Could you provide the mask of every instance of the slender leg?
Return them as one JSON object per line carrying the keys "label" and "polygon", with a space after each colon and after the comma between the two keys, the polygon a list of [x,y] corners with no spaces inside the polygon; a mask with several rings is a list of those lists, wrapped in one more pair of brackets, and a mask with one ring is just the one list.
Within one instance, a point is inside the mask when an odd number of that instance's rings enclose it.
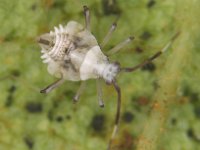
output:
{"label": "slender leg", "polygon": [[85,25],[87,30],[90,31],[90,15],[89,8],[87,6],[83,6],[85,19]]}
{"label": "slender leg", "polygon": [[119,50],[129,43],[134,39],[134,37],[130,37],[128,38],[115,46],[115,47],[108,51],[107,54],[110,55],[117,53]]}
{"label": "slender leg", "polygon": [[97,89],[98,101],[100,107],[104,107],[104,104],[102,96],[102,92],[101,81],[99,77],[98,79],[96,79],[97,84],[96,82],[97,85]]}
{"label": "slender leg", "polygon": [[118,96],[117,101],[117,110],[115,119],[115,123],[111,137],[108,144],[107,150],[110,150],[113,139],[114,139],[118,129],[119,125],[120,114],[121,106],[121,90],[119,86],[118,87],[116,80],[115,82],[114,80],[113,85],[116,91]]}
{"label": "slender leg", "polygon": [[102,49],[108,42],[111,37],[112,34],[115,30],[117,26],[117,24],[115,23],[113,23],[109,30],[107,34],[104,38],[101,44],[100,45]]}
{"label": "slender leg", "polygon": [[86,82],[84,81],[82,81],[80,86],[76,94],[73,98],[73,102],[75,103],[78,102],[80,96],[85,88],[86,84]]}
{"label": "slender leg", "polygon": [[133,67],[121,68],[121,71],[128,72],[132,72],[142,67],[151,62],[158,57],[164,52],[168,49],[169,49],[169,48],[173,42],[177,37],[180,33],[179,32],[177,33],[172,37],[170,42],[167,43],[164,47],[165,48],[163,48],[152,56],[146,60],[139,64]]}
{"label": "slender leg", "polygon": [[65,80],[62,78],[58,80],[48,86],[40,91],[40,93],[48,93],[52,91],[54,89],[62,84]]}

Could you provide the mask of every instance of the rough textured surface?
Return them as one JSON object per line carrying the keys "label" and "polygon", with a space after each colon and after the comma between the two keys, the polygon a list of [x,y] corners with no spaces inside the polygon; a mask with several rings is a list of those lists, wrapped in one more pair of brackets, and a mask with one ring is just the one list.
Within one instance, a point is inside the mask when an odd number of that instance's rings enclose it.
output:
{"label": "rough textured surface", "polygon": [[92,30],[98,41],[102,40],[112,22],[118,18],[118,26],[111,40],[103,51],[107,51],[117,43],[131,35],[136,37],[135,41],[110,59],[120,61],[123,66],[130,66],[138,63],[154,53],[165,45],[173,34],[179,31],[180,35],[168,52],[153,62],[154,69],[147,67],[131,74],[121,74],[118,79],[122,89],[122,114],[120,128],[118,135],[113,144],[118,150],[130,150],[134,149],[143,150],[184,150],[191,150],[200,149],[200,96],[199,78],[200,70],[199,64],[200,60],[200,22],[198,18],[200,14],[200,1],[196,0],[126,0],[87,0],[83,1],[77,0],[8,0],[0,0],[0,58],[1,62],[0,67],[0,150],[32,150],[99,150],[106,149],[113,125],[116,102],[116,94],[112,87],[104,85],[103,95],[105,102],[105,108],[99,108],[97,100],[95,81],[88,81],[87,88],[78,103],[73,104],[72,99],[78,87],[78,82],[68,82],[46,96],[39,93],[40,89],[44,87],[55,80],[47,71],[45,66],[40,58],[40,49],[35,40],[37,36],[49,31],[59,24],[65,24],[70,20],[76,20],[84,25],[84,19],[81,6],[86,5],[90,8],[92,16]]}

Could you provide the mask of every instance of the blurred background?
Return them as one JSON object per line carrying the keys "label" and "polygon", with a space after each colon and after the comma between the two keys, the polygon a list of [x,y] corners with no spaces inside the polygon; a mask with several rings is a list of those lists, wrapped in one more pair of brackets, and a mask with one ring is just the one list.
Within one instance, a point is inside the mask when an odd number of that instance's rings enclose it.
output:
{"label": "blurred background", "polygon": [[118,80],[122,93],[122,107],[119,131],[112,145],[112,150],[200,150],[200,80],[199,76],[200,70],[199,64],[200,60],[200,22],[199,18],[200,12],[200,1],[195,0],[92,0],[10,0],[0,0],[0,150],[102,150],[106,149],[114,123],[117,94],[111,86],[103,84],[103,96],[105,104],[104,109],[98,106],[95,80],[87,80],[87,86],[78,103],[74,104],[72,99],[81,82],[67,81],[60,87],[48,94],[40,94],[40,90],[56,80],[48,73],[46,64],[42,64],[40,48],[36,42],[36,37],[51,30],[60,24],[65,25],[72,19],[84,25],[83,5],[90,7],[92,32],[100,43],[112,24],[117,19],[117,28],[108,44],[102,51],[106,52],[118,43],[130,36],[135,36],[135,40],[118,53],[110,57],[110,61],[119,61],[122,66],[133,66],[148,58],[167,44],[175,33],[180,32],[178,37],[167,52],[153,62],[135,72],[118,76]]}

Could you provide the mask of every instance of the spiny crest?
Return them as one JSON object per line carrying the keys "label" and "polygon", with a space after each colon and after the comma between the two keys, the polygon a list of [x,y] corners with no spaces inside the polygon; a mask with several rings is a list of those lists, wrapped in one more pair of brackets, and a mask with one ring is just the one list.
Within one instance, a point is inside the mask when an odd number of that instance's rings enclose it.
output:
{"label": "spiny crest", "polygon": [[[62,25],[59,25],[59,28],[55,27],[54,28],[54,33],[52,30],[50,33],[46,34],[40,36],[39,39],[40,40],[42,39],[44,41],[39,41],[41,42],[42,51],[40,51],[44,54],[40,57],[45,60],[42,62],[46,63],[50,62],[52,59],[56,61],[58,60],[62,60],[64,57],[66,52],[74,48],[74,45],[69,38],[69,36],[67,32],[65,30]],[[46,46],[47,44],[48,42],[48,47]]]}

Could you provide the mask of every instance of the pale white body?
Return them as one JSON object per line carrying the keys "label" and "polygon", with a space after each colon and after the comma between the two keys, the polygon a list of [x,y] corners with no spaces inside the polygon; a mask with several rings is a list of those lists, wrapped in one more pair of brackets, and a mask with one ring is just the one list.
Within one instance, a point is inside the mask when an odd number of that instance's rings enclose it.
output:
{"label": "pale white body", "polygon": [[103,78],[106,82],[111,83],[119,71],[119,66],[113,63],[109,62],[107,57],[102,52],[95,38],[91,33],[91,32],[86,29],[80,24],[74,21],[70,21],[64,28],[60,25],[59,29],[55,27],[55,31],[48,34],[45,34],[39,37],[48,41],[48,45],[39,43],[42,48],[42,52],[43,54],[41,58],[45,60],[43,62],[48,64],[48,71],[50,74],[59,78],[63,78],[66,80],[76,81],[85,80],[93,78]]}

